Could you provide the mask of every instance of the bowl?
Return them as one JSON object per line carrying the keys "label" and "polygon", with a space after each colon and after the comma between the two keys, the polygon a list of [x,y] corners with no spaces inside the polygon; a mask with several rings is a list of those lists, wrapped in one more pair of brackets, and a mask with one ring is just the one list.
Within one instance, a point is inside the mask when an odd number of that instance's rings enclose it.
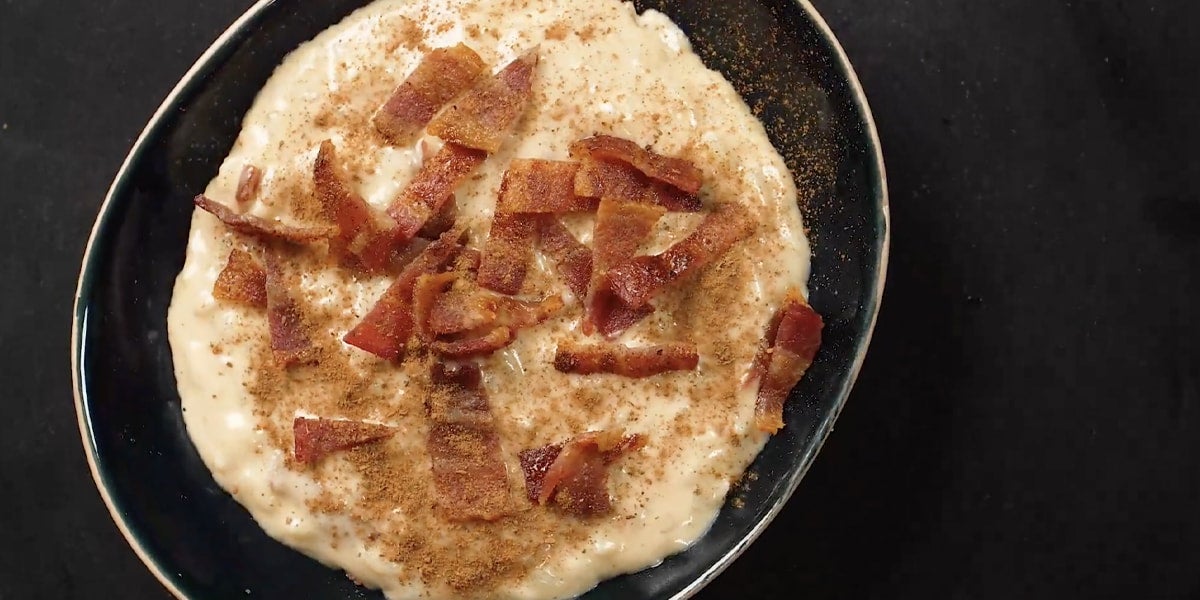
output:
{"label": "bowl", "polygon": [[[343,575],[271,539],[213,479],[186,435],[166,332],[166,315],[175,278],[182,266],[192,210],[191,198],[215,175],[257,93],[287,53],[364,4],[365,0],[262,1],[252,7],[220,36],[185,75],[154,114],[121,167],[103,203],[84,255],[73,315],[72,366],[79,426],[92,474],[116,524],[140,558],[171,593],[180,598],[381,598],[380,592],[360,588]],[[877,136],[865,98],[843,51],[812,6],[803,0],[635,1],[638,11],[653,8],[666,14],[687,33],[705,64],[724,73],[759,116],[796,177],[813,248],[810,302],[825,318],[824,343],[815,362],[786,405],[784,430],[772,438],[750,468],[753,484],[734,489],[710,531],[688,549],[647,570],[605,581],[582,598],[679,599],[692,596],[737,557],[780,511],[817,455],[848,395],[864,359],[880,301],[886,269],[889,227],[884,170]]]}

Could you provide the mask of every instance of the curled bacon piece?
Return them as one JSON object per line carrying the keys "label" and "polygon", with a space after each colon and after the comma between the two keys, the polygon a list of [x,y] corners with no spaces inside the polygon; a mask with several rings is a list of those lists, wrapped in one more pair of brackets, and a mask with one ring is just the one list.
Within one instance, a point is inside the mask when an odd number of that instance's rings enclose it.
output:
{"label": "curled bacon piece", "polygon": [[213,286],[213,295],[215,299],[256,308],[265,308],[267,304],[266,271],[250,253],[239,249],[233,249],[229,255],[227,263],[218,276]]}
{"label": "curled bacon piece", "polygon": [[494,327],[481,335],[449,340],[435,340],[430,347],[441,356],[457,359],[462,359],[486,356],[506,347],[515,340],[515,332],[508,327]]}
{"label": "curled bacon piece", "polygon": [[519,57],[493,76],[482,79],[429,123],[428,132],[447,141],[484,151],[490,154],[498,151],[504,138],[511,132],[528,104],[532,94],[532,84],[539,56],[537,47]]}
{"label": "curled bacon piece", "polygon": [[716,261],[737,242],[746,237],[753,231],[754,222],[747,213],[746,209],[737,204],[725,204],[717,207],[712,213],[708,214],[691,234],[659,255],[636,257],[611,269],[606,276],[615,295],[632,308],[644,306],[667,286],[691,272],[699,270]]}
{"label": "curled bacon piece", "polygon": [[640,307],[631,307],[613,293],[606,275],[610,268],[634,257],[639,247],[649,235],[657,222],[666,212],[663,207],[615,201],[607,198],[601,201],[597,214],[593,245],[593,262],[595,266],[587,312],[583,324],[583,331],[590,335],[598,330],[604,337],[612,338],[654,312],[654,307],[648,304]]}
{"label": "curled bacon piece", "polygon": [[784,426],[782,416],[784,404],[791,390],[802,378],[813,361],[821,343],[823,320],[807,303],[797,291],[792,290],[768,329],[764,344],[754,362],[751,377],[760,380],[755,409],[755,422],[760,431],[774,433]]}
{"label": "curled bacon piece", "polygon": [[641,434],[626,436],[617,432],[587,432],[563,444],[555,444],[519,452],[519,458],[525,477],[527,496],[532,503],[544,505],[552,501],[562,511],[581,517],[599,516],[612,512],[612,503],[607,486],[609,466],[623,456],[644,446],[645,438]]}
{"label": "curled bacon piece", "polygon": [[570,155],[575,156],[588,155],[599,159],[614,160],[629,164],[650,178],[669,184],[690,195],[696,195],[702,186],[702,172],[688,160],[664,156],[643,148],[633,141],[609,135],[597,135],[574,142],[570,147]]}
{"label": "curled bacon piece", "polygon": [[574,192],[581,197],[602,198],[610,198],[626,202],[634,202],[660,205],[671,211],[682,212],[696,212],[702,209],[702,204],[698,196],[684,192],[672,186],[652,180],[630,165],[620,162],[583,156],[575,179]]}
{"label": "curled bacon piece", "polygon": [[417,134],[445,104],[470,87],[479,77],[486,65],[475,51],[463,44],[451,47],[434,49],[424,57],[414,70],[394,91],[388,100],[375,114],[372,120],[377,130],[392,143],[403,143]]}
{"label": "curled bacon piece", "polygon": [[537,220],[524,215],[497,212],[493,220],[488,240],[483,250],[478,276],[479,283],[486,288],[502,293],[511,295],[519,293],[527,275],[529,264],[532,258],[537,232]]}
{"label": "curled bacon piece", "polygon": [[437,239],[441,234],[453,228],[457,221],[458,215],[458,207],[452,194],[443,205],[442,209],[425,223],[418,233],[419,238],[431,240]]}
{"label": "curled bacon piece", "polygon": [[490,354],[512,343],[518,331],[545,321],[563,308],[563,302],[559,296],[550,296],[539,302],[528,302],[482,290],[460,273],[449,273],[442,275],[423,277],[418,284],[415,302],[419,330],[426,331],[426,337],[440,336],[431,345],[435,352],[449,357],[460,358]]}
{"label": "curled bacon piece", "polygon": [[555,262],[558,272],[577,299],[582,302],[586,298],[593,271],[593,261],[592,250],[578,241],[570,231],[555,217],[546,214],[539,222],[539,233],[541,248]]}
{"label": "curled bacon piece", "polygon": [[598,199],[576,196],[574,183],[580,164],[575,162],[528,159],[514,159],[505,173],[501,185],[497,211],[509,213],[536,214],[579,212],[596,210]]}
{"label": "curled bacon piece", "polygon": [[236,189],[235,198],[237,205],[243,207],[257,198],[260,190],[263,175],[262,171],[255,166],[250,164],[245,164],[240,174],[238,185]]}
{"label": "curled bacon piece", "polygon": [[233,231],[268,240],[276,240],[297,243],[306,243],[316,241],[330,237],[336,233],[335,228],[323,226],[297,226],[285,224],[277,220],[268,220],[249,213],[238,214],[223,204],[212,200],[203,195],[198,195],[193,199],[196,206],[212,214]]}
{"label": "curled bacon piece", "polygon": [[486,158],[486,153],[452,143],[446,143],[435,155],[425,162],[414,177],[388,208],[387,212],[395,221],[398,227],[398,243],[406,242],[418,234],[432,218],[440,214],[451,199],[456,188],[468,175],[482,164]]}
{"label": "curled bacon piece", "polygon": [[315,464],[328,455],[389,438],[396,432],[395,428],[389,426],[355,421],[297,417],[293,422],[294,444],[294,454],[297,461],[307,464]]}
{"label": "curled bacon piece", "polygon": [[314,182],[318,197],[325,215],[337,224],[339,231],[330,248],[344,260],[354,257],[350,264],[356,263],[369,271],[381,271],[391,265],[399,236],[395,224],[389,217],[374,210],[363,198],[348,187],[336,161],[336,150],[331,140],[324,140],[320,145],[313,169]]}
{"label": "curled bacon piece", "polygon": [[438,362],[431,369],[432,389],[426,403],[426,412],[430,426],[427,441],[438,504],[449,519],[459,521],[475,519],[493,521],[510,513],[514,509],[507,478],[507,469],[502,457],[500,441],[478,367],[470,364],[452,366]]}
{"label": "curled bacon piece", "polygon": [[311,361],[314,357],[314,348],[311,341],[309,326],[304,317],[299,303],[288,290],[279,257],[274,249],[268,249],[266,254],[265,285],[267,300],[267,309],[271,349],[277,364],[286,368],[295,365]]}
{"label": "curled bacon piece", "polygon": [[555,354],[554,365],[559,372],[585,375],[599,373],[608,373],[631,378],[643,378],[671,371],[694,370],[698,365],[699,358],[695,345],[686,343],[678,343],[641,347],[630,347],[616,344],[607,343],[587,346],[578,346],[571,344],[560,344]]}
{"label": "curled bacon piece", "polygon": [[430,244],[406,266],[368,314],[343,338],[344,342],[385,359],[394,360],[403,352],[414,328],[414,320],[412,303],[415,285],[420,276],[427,273],[434,273],[453,261],[463,248],[460,244],[465,230],[457,229],[443,234],[438,240]]}

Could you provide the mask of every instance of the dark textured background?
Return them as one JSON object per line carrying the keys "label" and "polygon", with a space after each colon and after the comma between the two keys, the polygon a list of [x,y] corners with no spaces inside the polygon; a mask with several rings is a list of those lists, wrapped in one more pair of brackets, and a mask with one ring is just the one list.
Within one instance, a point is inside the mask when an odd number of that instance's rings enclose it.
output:
{"label": "dark textured background", "polygon": [[[1184,0],[815,0],[855,63],[877,118],[889,171],[894,233],[891,268],[880,322],[864,371],[834,434],[789,506],[757,544],[699,598],[1200,598],[1200,192],[1200,157],[1191,142],[1200,135],[1200,100],[1193,80],[1200,72],[1200,3]],[[0,600],[79,598],[165,599],[167,595],[124,543],[91,483],[75,426],[68,361],[70,308],[82,247],[109,181],[149,115],[194,59],[248,5],[248,0],[146,2],[131,0],[0,1],[0,348],[4,414],[0,425]]]}

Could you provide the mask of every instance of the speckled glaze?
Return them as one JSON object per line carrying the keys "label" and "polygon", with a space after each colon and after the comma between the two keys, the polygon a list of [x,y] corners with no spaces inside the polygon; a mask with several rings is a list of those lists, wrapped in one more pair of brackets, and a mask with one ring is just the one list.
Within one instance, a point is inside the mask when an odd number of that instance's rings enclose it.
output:
{"label": "speckled glaze", "polygon": [[[246,13],[206,52],[165,101],[138,140],[109,191],[86,251],[76,300],[72,358],[81,433],[96,482],[115,519],[135,550],[167,588],[180,598],[379,598],[379,593],[357,587],[344,576],[271,540],[239,505],[215,484],[185,434],[165,330],[172,285],[181,265],[192,209],[190,197],[210,180],[232,144],[255,94],[287,53],[366,2],[350,1],[311,2],[300,12],[294,3],[263,1]],[[848,394],[863,359],[877,311],[887,259],[888,217],[882,158],[864,97],[842,52],[811,6],[786,0],[687,2],[637,2],[637,6],[663,11],[684,30],[707,65],[722,72],[754,108],[795,175],[814,248],[809,299],[826,320],[825,343],[808,375],[794,392],[785,414],[786,428],[769,442],[750,469],[757,475],[749,487],[735,490],[712,529],[688,550],[651,569],[606,581],[583,598],[687,598],[733,561],[782,507],[814,458]]]}

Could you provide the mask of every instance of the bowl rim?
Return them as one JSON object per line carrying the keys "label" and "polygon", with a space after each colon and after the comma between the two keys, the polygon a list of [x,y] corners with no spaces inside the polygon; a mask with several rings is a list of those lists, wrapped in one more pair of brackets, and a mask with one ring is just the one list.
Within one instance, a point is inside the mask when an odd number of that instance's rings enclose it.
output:
{"label": "bowl rim", "polygon": [[[152,115],[121,164],[103,200],[85,246],[72,309],[71,346],[71,373],[77,422],[89,469],[97,489],[113,521],[128,544],[160,584],[179,600],[190,600],[188,596],[144,546],[141,539],[130,529],[121,510],[109,491],[107,477],[99,465],[90,416],[90,406],[84,386],[86,378],[81,369],[87,310],[83,300],[91,297],[92,281],[91,268],[98,238],[111,218],[110,205],[129,179],[132,163],[146,151],[150,137],[176,105],[180,97],[221,50],[252,21],[277,0],[257,0],[213,41],[180,78]],[[746,535],[695,579],[673,596],[670,600],[685,600],[693,596],[717,577],[752,544],[773,521],[790,499],[831,433],[862,368],[876,325],[886,279],[890,250],[891,226],[887,178],[878,131],[862,85],[845,51],[827,23],[809,0],[793,0],[809,18],[835,58],[835,68],[846,80],[857,115],[864,125],[870,160],[877,178],[871,191],[878,199],[881,235],[874,293],[868,305],[869,319],[856,349],[847,379],[828,416],[815,432],[816,440],[801,467],[790,475],[780,496]]]}

